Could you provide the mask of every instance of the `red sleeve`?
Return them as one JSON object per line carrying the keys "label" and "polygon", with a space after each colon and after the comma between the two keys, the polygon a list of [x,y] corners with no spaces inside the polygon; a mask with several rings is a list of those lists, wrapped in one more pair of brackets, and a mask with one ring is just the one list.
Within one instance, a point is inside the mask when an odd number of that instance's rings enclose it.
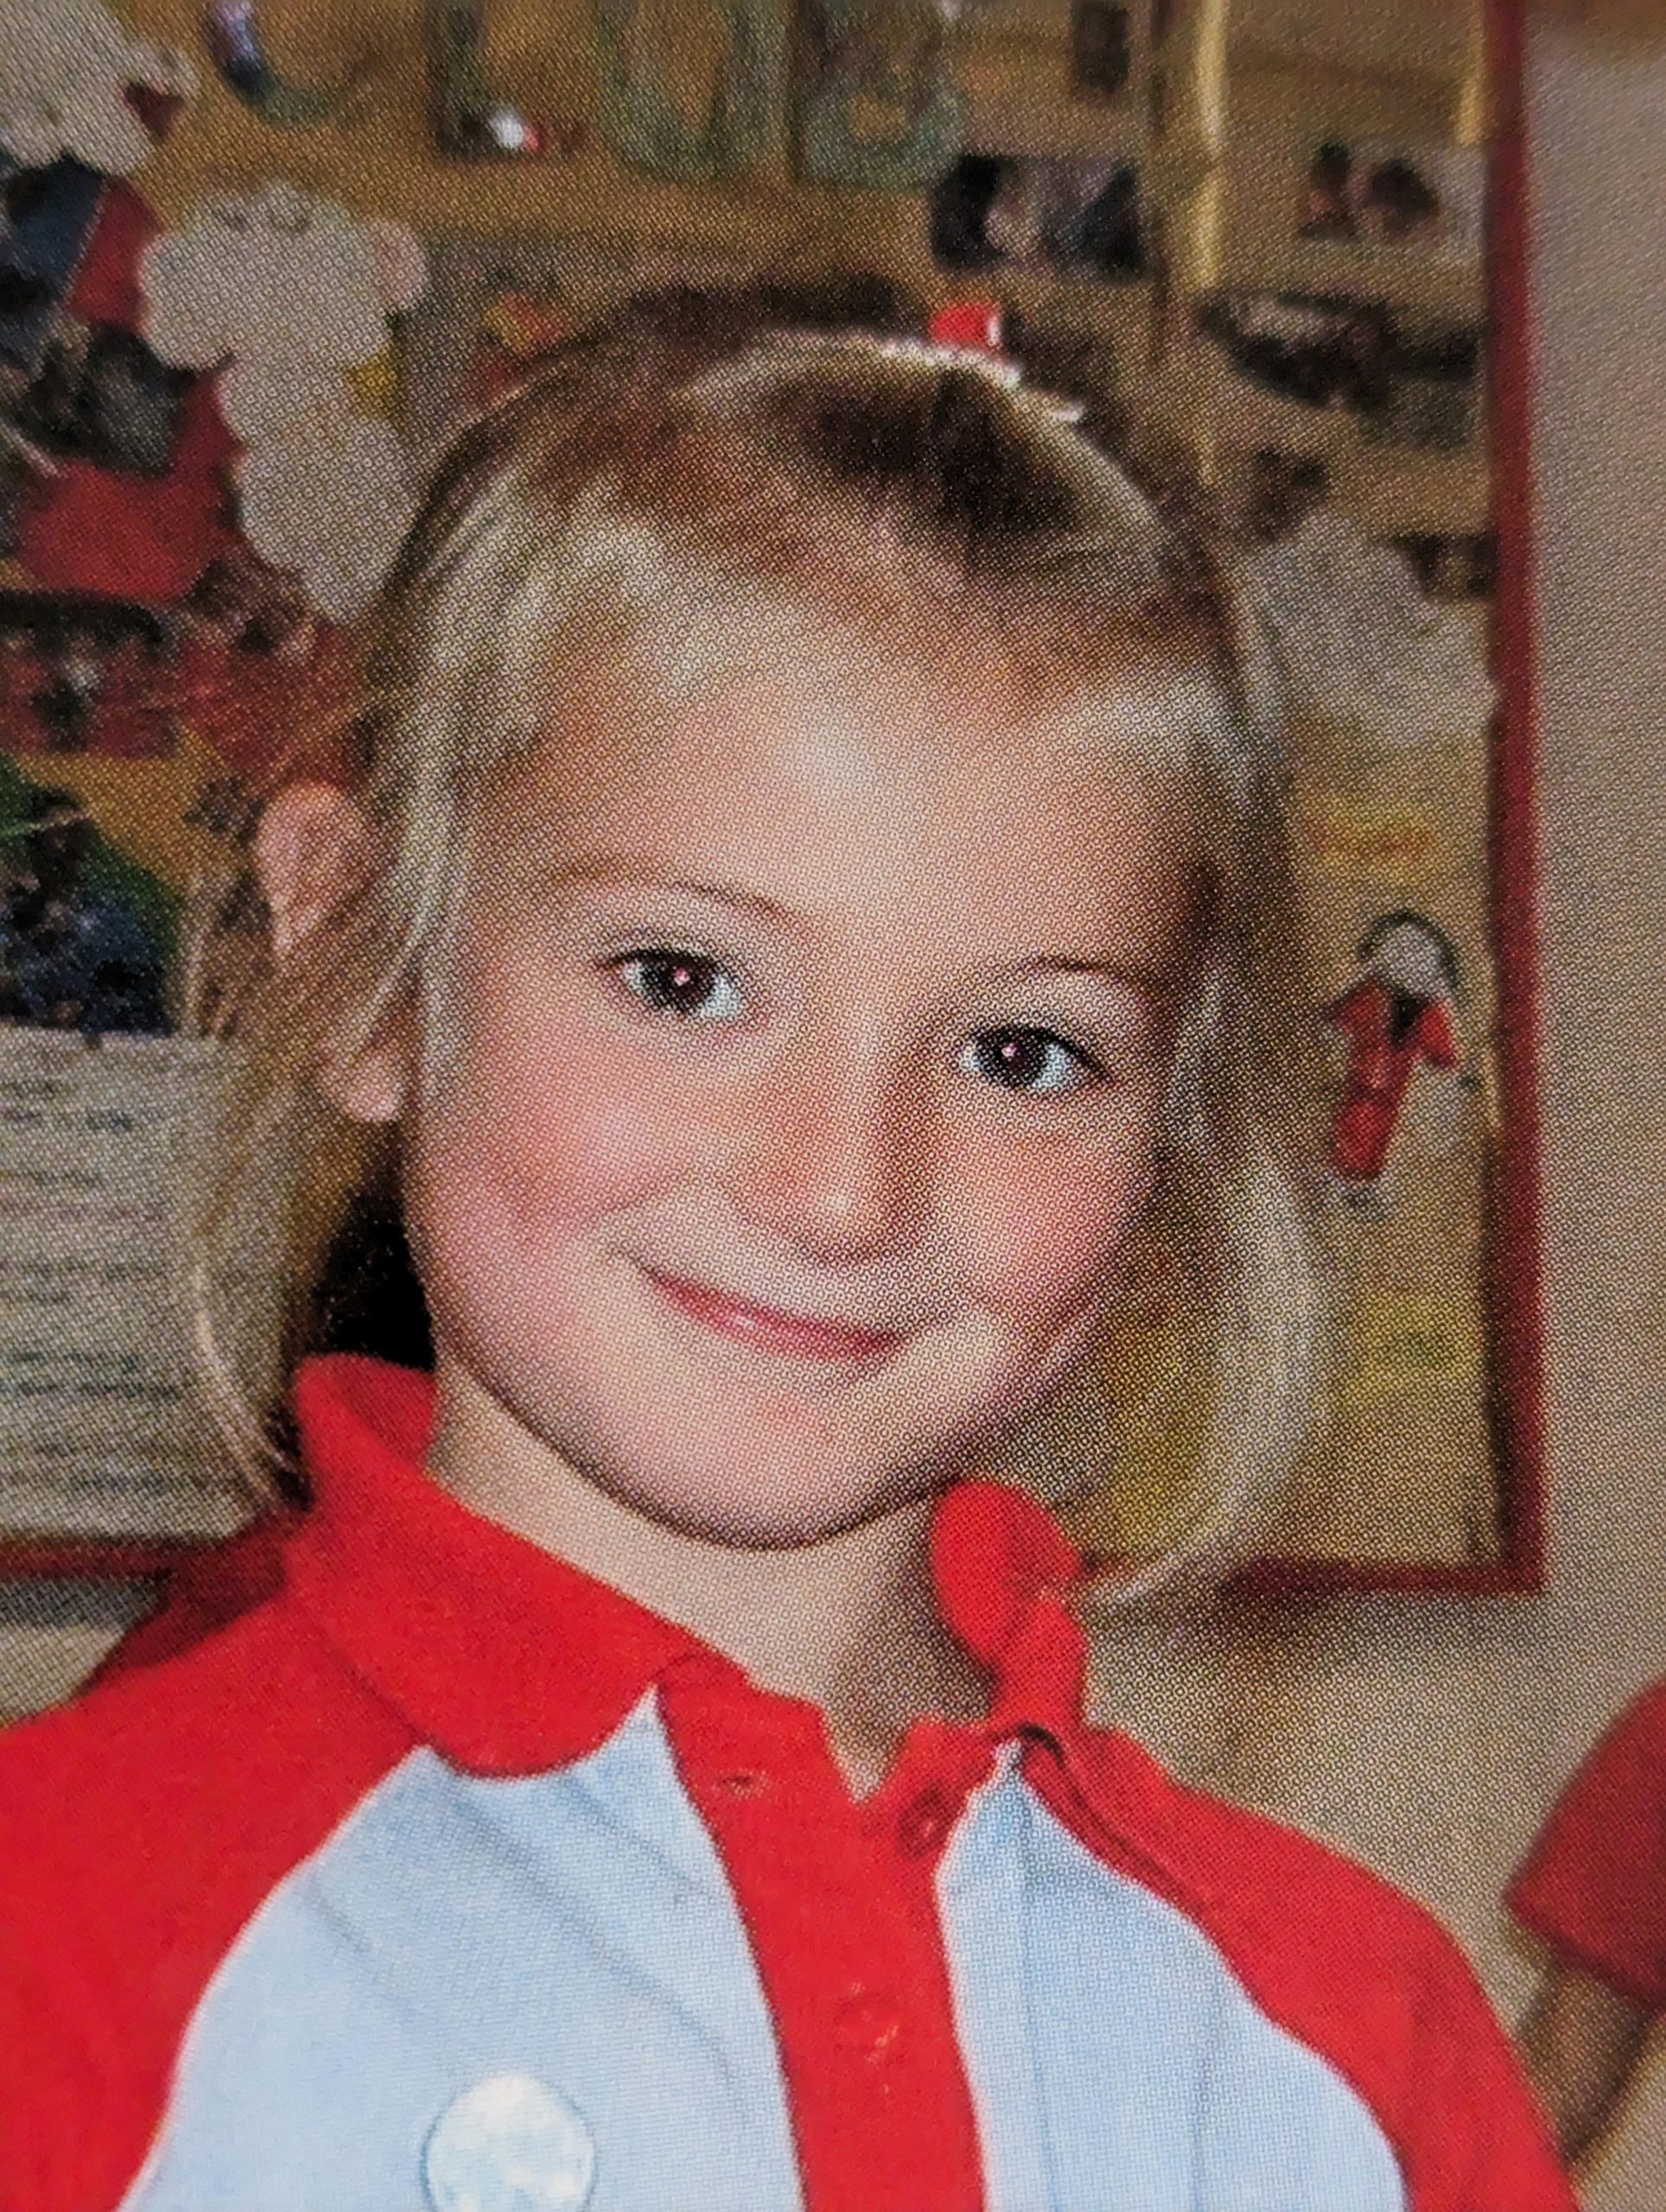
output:
{"label": "red sleeve", "polygon": [[1663,1681],[1636,1700],[1603,1737],[1564,1791],[1509,1890],[1507,1902],[1517,1919],[1569,1961],[1593,1973],[1631,2000],[1656,2012],[1666,2008],[1666,1687]]}
{"label": "red sleeve", "polygon": [[160,2120],[179,2044],[219,1962],[264,1898],[410,1748],[409,1731],[349,1675],[308,1622],[280,1596],[168,1658],[157,1653],[60,1708],[15,1726],[0,1738],[0,2205],[7,2212],[107,2212],[124,2201]]}
{"label": "red sleeve", "polygon": [[[1045,1798],[1090,1848],[1181,1909],[1218,1947],[1262,2013],[1323,2059],[1351,2087],[1381,2127],[1404,2177],[1406,2212],[1579,2212],[1571,2186],[1516,2055],[1462,1950],[1431,1913],[1363,1867],[1281,1823],[1169,1783],[1175,1808],[1161,1859],[1147,1847],[1132,1861],[1121,1856],[1115,1834],[1084,1818],[1086,1808],[1110,1793],[1090,1782],[1086,1801],[1040,1769],[1033,1777]],[[1140,1783],[1123,1758],[1110,1770],[1125,1804]]]}
{"label": "red sleeve", "polygon": [[1412,2212],[1579,2212],[1573,2189],[1516,2053],[1467,1961],[1450,1937],[1440,1931],[1439,1949],[1429,1953],[1418,2018],[1417,2054],[1398,2145],[1407,2175]]}
{"label": "red sleeve", "polygon": [[1279,1866],[1291,1910],[1238,1942],[1239,1974],[1266,2010],[1334,2065],[1376,2114],[1403,2171],[1408,2212],[1578,2212],[1572,2189],[1520,2063],[1466,1955],[1433,1915],[1365,1872],[1314,1847],[1303,1855],[1263,1829],[1265,1864]]}

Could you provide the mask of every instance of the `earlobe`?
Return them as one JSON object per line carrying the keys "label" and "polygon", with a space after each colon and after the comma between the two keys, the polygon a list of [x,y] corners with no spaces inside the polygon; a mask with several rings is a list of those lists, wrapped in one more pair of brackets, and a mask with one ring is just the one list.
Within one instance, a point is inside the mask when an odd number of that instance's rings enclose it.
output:
{"label": "earlobe", "polygon": [[[333,784],[308,781],[285,786],[264,807],[252,840],[252,860],[270,915],[273,960],[285,966],[304,939],[335,911],[359,881],[367,860],[372,832],[362,810],[350,794]],[[397,1120],[404,1103],[407,1059],[399,1040],[391,1036],[347,1061],[327,1059],[315,1077],[319,1089],[348,1117],[368,1123]]]}
{"label": "earlobe", "polygon": [[397,1121],[404,1105],[406,1087],[404,1056],[390,1047],[378,1046],[345,1063],[328,1061],[321,1068],[315,1079],[319,1089],[346,1116],[364,1123],[387,1123]]}

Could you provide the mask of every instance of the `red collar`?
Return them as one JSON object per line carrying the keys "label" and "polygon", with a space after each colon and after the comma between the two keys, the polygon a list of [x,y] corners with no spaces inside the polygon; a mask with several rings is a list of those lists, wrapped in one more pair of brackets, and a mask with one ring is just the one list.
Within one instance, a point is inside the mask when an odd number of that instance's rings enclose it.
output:
{"label": "red collar", "polygon": [[[430,1376],[364,1357],[333,1354],[305,1362],[295,1380],[294,1405],[315,1502],[285,1532],[288,1578],[298,1599],[360,1676],[452,1762],[480,1773],[531,1773],[569,1762],[595,1751],[670,1670],[701,1670],[713,1688],[747,1703],[766,1702],[734,1663],[684,1630],[463,1506],[423,1471],[434,1410]],[[944,1497],[932,1525],[932,1570],[944,1619],[995,1680],[985,1735],[1004,1737],[1033,1729],[1060,1739],[1079,1729],[1086,1641],[1067,1599],[1082,1571],[1078,1555],[1040,1504],[1010,1486],[981,1480],[963,1482]]]}

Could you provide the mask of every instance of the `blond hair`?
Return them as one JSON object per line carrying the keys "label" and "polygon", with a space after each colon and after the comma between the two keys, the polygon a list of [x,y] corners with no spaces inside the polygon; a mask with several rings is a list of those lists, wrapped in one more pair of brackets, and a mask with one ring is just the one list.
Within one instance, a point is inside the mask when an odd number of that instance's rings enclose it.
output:
{"label": "blond hair", "polygon": [[448,443],[366,631],[361,682],[342,714],[348,771],[376,846],[340,907],[277,968],[255,956],[221,999],[241,1070],[199,1222],[200,1344],[213,1397],[240,1465],[267,1486],[286,1469],[220,1351],[208,1294],[226,1221],[250,1164],[286,1135],[334,1186],[310,1211],[313,1251],[385,1140],[334,1123],[312,1081],[323,1061],[363,1050],[403,1008],[436,1013],[436,986],[470,866],[470,818],[493,773],[563,727],[562,689],[622,659],[664,687],[833,630],[893,655],[958,654],[969,681],[995,667],[1027,701],[1116,721],[1134,685],[1159,702],[1150,739],[1183,769],[1205,880],[1204,921],[1160,1146],[1157,1211],[1211,1320],[1211,1410],[1194,1552],[1251,1517],[1288,1468],[1308,1418],[1321,1313],[1307,1222],[1300,1103],[1291,1084],[1305,1038],[1278,691],[1260,629],[1208,529],[1065,422],[1047,401],[966,359],[851,328],[795,327],[763,296],[673,290],[639,299],[556,349],[527,382],[465,425]]}

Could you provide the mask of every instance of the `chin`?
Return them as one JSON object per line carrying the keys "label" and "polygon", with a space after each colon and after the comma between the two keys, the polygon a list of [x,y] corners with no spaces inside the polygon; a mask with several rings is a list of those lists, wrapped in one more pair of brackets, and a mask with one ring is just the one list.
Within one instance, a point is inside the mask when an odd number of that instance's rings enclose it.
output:
{"label": "chin", "polygon": [[888,1472],[821,1464],[808,1455],[785,1465],[747,1449],[741,1439],[705,1465],[668,1465],[659,1459],[652,1481],[642,1478],[643,1457],[572,1454],[574,1464],[596,1486],[657,1524],[696,1540],[734,1548],[762,1551],[797,1549],[836,1538],[933,1493],[953,1478],[937,1459]]}

